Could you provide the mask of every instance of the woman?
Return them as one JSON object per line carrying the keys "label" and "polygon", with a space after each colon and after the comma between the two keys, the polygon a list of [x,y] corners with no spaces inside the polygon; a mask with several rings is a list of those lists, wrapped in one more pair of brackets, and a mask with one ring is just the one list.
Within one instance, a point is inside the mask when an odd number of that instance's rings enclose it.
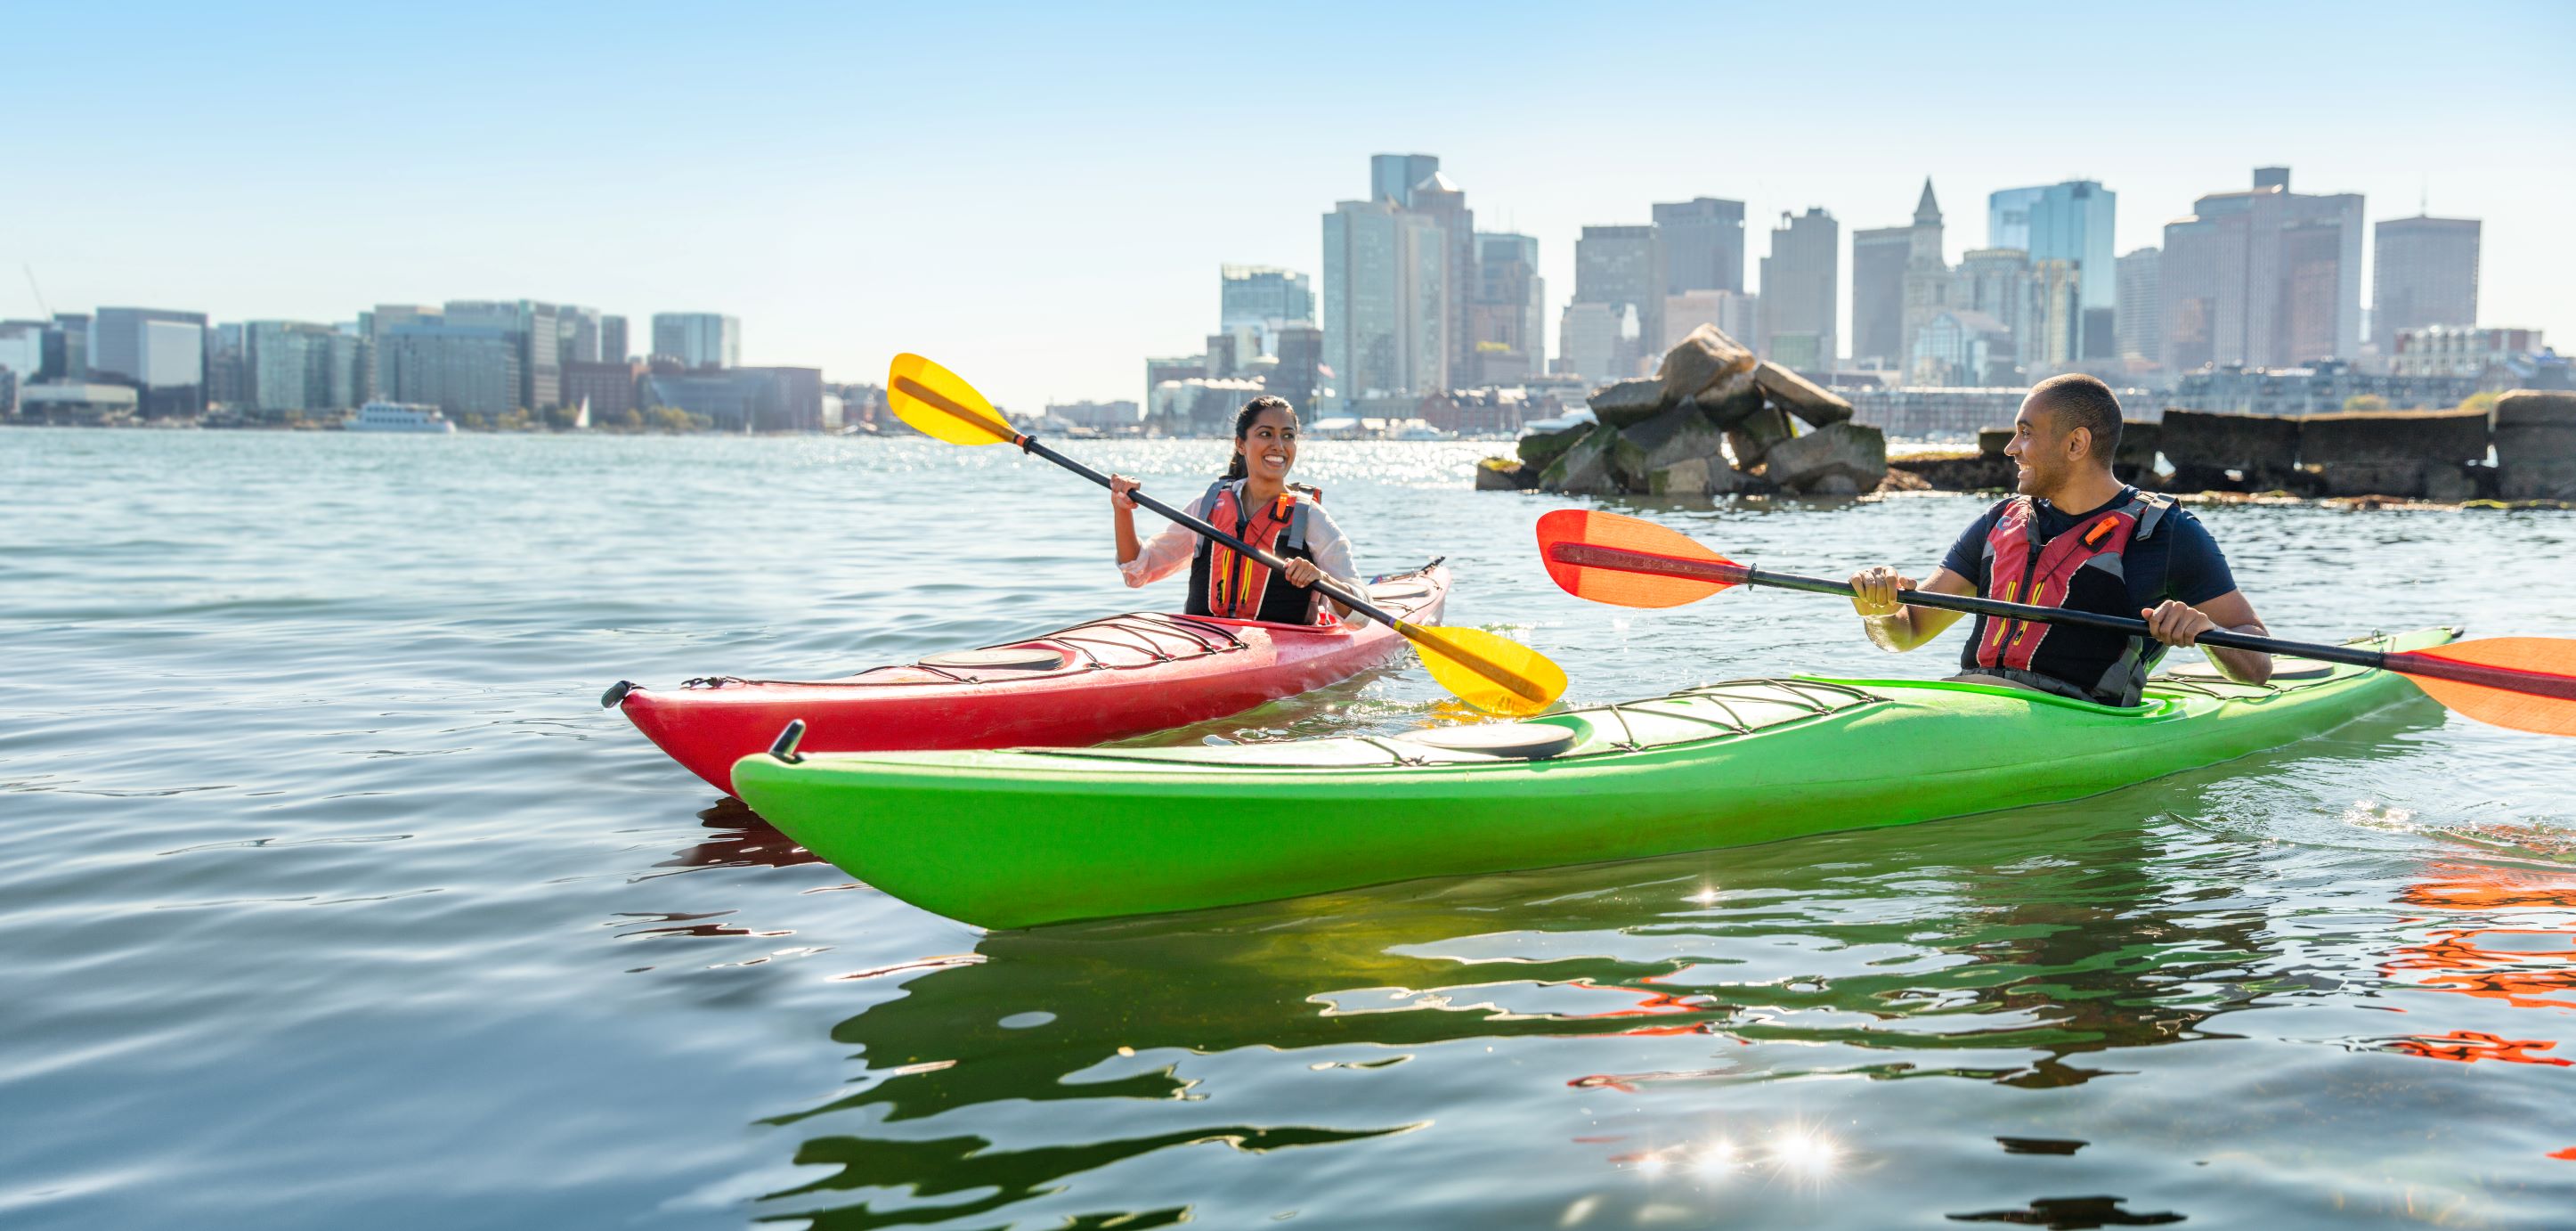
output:
{"label": "woman", "polygon": [[1183,510],[1283,559],[1287,567],[1277,578],[1263,565],[1178,524],[1170,524],[1149,543],[1140,544],[1134,523],[1136,479],[1113,474],[1111,488],[1118,563],[1124,582],[1132,589],[1171,575],[1187,560],[1191,584],[1185,614],[1296,624],[1317,624],[1353,613],[1309,587],[1327,576],[1353,591],[1360,591],[1347,539],[1321,504],[1319,490],[1286,482],[1296,456],[1298,426],[1294,409],[1280,397],[1264,396],[1249,401],[1237,414],[1233,455],[1227,475]]}

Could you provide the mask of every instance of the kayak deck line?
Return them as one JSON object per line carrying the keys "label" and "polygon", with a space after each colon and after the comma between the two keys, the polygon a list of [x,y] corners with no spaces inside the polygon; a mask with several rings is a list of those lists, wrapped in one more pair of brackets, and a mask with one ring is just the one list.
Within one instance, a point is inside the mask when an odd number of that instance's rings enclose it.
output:
{"label": "kayak deck line", "polygon": [[[1570,749],[1542,759],[1438,747],[1397,734],[1213,747],[1007,750],[814,755],[793,766],[755,755],[734,767],[746,801],[793,840],[878,890],[953,919],[993,929],[1208,908],[1434,877],[1495,874],[1739,846],[2079,799],[2303,740],[2417,694],[2398,674],[2340,664],[2325,672],[2258,686],[2198,679],[2150,684],[2151,704],[2131,710],[1989,684],[1798,677],[1724,682],[1646,700],[1569,710],[1524,721],[1577,729]],[[2381,640],[2403,650],[2448,644],[2454,630],[2428,629]]]}
{"label": "kayak deck line", "polygon": [[[1395,628],[1372,620],[1295,625],[1145,611],[1092,620],[1056,632],[874,668],[856,675],[788,681],[703,676],[678,689],[658,690],[621,682],[603,698],[674,759],[716,788],[735,795],[731,773],[741,758],[767,748],[791,721],[805,722],[804,753],[1090,745],[1219,718],[1351,678],[1405,655],[1407,643]],[[1406,619],[1438,619],[1452,586],[1449,571],[1436,559],[1420,567],[1379,577],[1369,587],[1382,605]]]}

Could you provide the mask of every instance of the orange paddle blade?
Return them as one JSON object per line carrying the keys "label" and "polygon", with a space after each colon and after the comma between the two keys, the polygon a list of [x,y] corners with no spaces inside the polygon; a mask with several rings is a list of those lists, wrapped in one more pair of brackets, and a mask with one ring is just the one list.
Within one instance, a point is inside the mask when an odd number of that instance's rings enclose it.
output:
{"label": "orange paddle blade", "polygon": [[1696,601],[1744,581],[1746,569],[1678,532],[1645,520],[1595,510],[1561,509],[1542,515],[1535,530],[1540,554],[1550,577],[1568,593],[1593,601],[1632,607],[1672,607]]}
{"label": "orange paddle blade", "polygon": [[2432,649],[2388,654],[2384,666],[2409,676],[2426,693],[2449,708],[2477,720],[2517,730],[2576,737],[2576,640],[2540,638],[2491,638],[2457,643]]}

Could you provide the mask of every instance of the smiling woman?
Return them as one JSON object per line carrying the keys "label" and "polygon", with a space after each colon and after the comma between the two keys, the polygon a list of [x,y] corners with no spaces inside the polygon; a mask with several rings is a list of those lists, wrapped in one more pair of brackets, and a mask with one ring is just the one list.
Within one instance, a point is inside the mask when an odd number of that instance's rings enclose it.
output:
{"label": "smiling woman", "polygon": [[1310,625],[1342,617],[1365,618],[1311,588],[1318,579],[1331,578],[1349,589],[1358,586],[1349,543],[1322,503],[1320,489],[1286,482],[1296,458],[1299,427],[1294,409],[1282,398],[1261,395],[1246,403],[1236,418],[1232,457],[1226,475],[1183,510],[1283,559],[1287,567],[1276,577],[1260,562],[1174,522],[1149,543],[1139,542],[1133,518],[1137,480],[1116,474],[1110,479],[1119,568],[1127,585],[1135,588],[1172,575],[1186,561],[1191,569],[1186,614]]}

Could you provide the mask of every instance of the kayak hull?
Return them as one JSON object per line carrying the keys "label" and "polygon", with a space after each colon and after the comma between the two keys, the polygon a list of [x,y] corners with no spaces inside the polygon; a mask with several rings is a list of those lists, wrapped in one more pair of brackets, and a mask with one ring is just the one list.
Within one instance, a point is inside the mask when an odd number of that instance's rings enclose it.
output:
{"label": "kayak hull", "polygon": [[[1741,681],[1534,720],[1581,728],[1573,749],[1544,761],[1513,760],[1384,737],[1209,748],[1048,750],[746,758],[734,771],[745,800],[797,843],[884,892],[951,918],[992,928],[1214,907],[1425,877],[1480,874],[1743,845],[2073,799],[2286,744],[2417,694],[2399,675],[2336,666],[2266,688],[2209,680],[2156,682],[2138,710],[2120,710],[2013,689],[1933,682],[1808,679]],[[2422,648],[2451,641],[2454,630],[2434,629],[2387,639],[2388,649]]]}
{"label": "kayak hull", "polygon": [[[1132,612],[956,656],[977,665],[941,665],[944,655],[825,681],[764,681],[715,676],[669,691],[630,686],[616,702],[629,720],[667,754],[722,791],[733,792],[732,766],[743,757],[770,747],[790,721],[805,721],[803,749],[834,752],[1089,745],[1221,717],[1342,680],[1402,655],[1407,645],[1399,634],[1374,622],[1316,627]],[[1438,623],[1450,586],[1449,571],[1436,564],[1416,572],[1376,579],[1371,592],[1393,614],[1416,623]],[[1054,663],[1036,668],[991,665],[996,652],[1027,651],[1024,659]]]}

